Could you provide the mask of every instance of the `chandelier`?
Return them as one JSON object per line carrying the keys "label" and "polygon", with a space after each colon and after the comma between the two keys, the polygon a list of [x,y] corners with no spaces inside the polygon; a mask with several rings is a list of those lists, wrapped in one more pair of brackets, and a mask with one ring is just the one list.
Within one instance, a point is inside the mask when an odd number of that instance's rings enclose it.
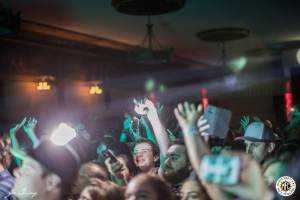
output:
{"label": "chandelier", "polygon": [[136,47],[136,48],[129,52],[129,62],[140,64],[161,64],[170,62],[173,56],[173,52],[174,52],[173,48],[163,48],[162,46],[157,39],[154,33],[153,29],[153,25],[151,22],[151,18],[152,17],[148,16],[148,21],[146,25],[146,34],[140,46]]}
{"label": "chandelier", "polygon": [[153,30],[153,26],[154,26],[151,22],[151,16],[163,14],[173,12],[183,8],[185,4],[185,0],[112,0],[112,6],[119,12],[131,15],[148,16],[148,20],[146,26],[146,34],[144,39],[140,45],[129,52],[129,62],[133,63],[142,64],[162,64],[167,63],[171,61],[174,54],[173,48],[163,48],[162,46],[156,38]]}

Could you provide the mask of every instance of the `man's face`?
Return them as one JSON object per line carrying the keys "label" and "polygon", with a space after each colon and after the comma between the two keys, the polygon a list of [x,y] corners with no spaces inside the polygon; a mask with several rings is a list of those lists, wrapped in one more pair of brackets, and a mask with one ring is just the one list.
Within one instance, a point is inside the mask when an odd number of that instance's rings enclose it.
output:
{"label": "man's face", "polygon": [[167,152],[166,158],[164,162],[163,173],[163,177],[169,182],[173,183],[173,184],[181,181],[186,178],[189,174],[190,170],[189,169],[189,164],[187,160],[185,147],[182,145],[176,145],[178,144],[170,146]]}
{"label": "man's face", "polygon": [[43,196],[44,191],[46,186],[44,177],[43,176],[43,171],[42,167],[38,162],[33,159],[29,157],[25,157],[23,161],[22,166],[14,171],[14,175],[16,178],[14,187],[12,193],[16,196],[21,200],[30,199],[39,199],[40,196]]}
{"label": "man's face", "polygon": [[185,151],[186,151],[184,146],[182,145],[171,145],[167,151],[167,153],[166,158],[164,164],[165,164],[164,169],[164,173],[177,173],[177,171],[187,166],[187,160]]}
{"label": "man's face", "polygon": [[147,172],[154,167],[155,167],[155,163],[158,159],[158,156],[154,156],[153,154],[153,150],[150,144],[146,143],[139,143],[134,147],[133,154],[134,162],[137,167],[143,172]]}
{"label": "man's face", "polygon": [[260,162],[265,158],[268,153],[267,148],[267,146],[265,142],[254,142],[246,140],[245,141],[246,149],[246,153],[250,154],[254,159]]}

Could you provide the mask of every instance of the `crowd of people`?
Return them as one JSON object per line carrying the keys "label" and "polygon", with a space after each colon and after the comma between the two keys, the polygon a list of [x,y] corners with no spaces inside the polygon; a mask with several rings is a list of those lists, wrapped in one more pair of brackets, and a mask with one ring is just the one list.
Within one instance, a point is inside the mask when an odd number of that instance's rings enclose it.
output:
{"label": "crowd of people", "polygon": [[[276,184],[281,177],[286,176],[291,177],[296,183],[300,183],[300,174],[298,170],[300,163],[299,141],[300,137],[300,113],[296,108],[290,113],[291,121],[287,126],[280,129],[267,120],[262,120],[257,117],[245,116],[240,120],[241,127],[237,130],[229,130],[226,138],[218,138],[216,133],[206,133],[211,125],[203,115],[204,109],[202,105],[196,105],[186,102],[177,105],[174,109],[174,114],[180,129],[168,129],[162,122],[163,107],[146,98],[138,101],[134,100],[135,116],[126,115],[123,124],[123,129],[118,140],[116,136],[106,135],[97,144],[88,137],[78,136],[63,145],[54,144],[49,137],[37,137],[35,130],[37,123],[36,118],[26,118],[11,128],[8,134],[2,134],[0,141],[0,200],[24,199],[55,200],[67,200],[71,199],[86,200],[207,200],[245,199],[250,200],[271,200],[284,198],[275,187],[282,187],[283,192],[291,191],[290,199],[299,199],[300,190],[296,187],[292,192],[293,185],[280,185]],[[22,129],[32,143],[28,146],[21,145],[22,141],[18,141],[17,133]]]}

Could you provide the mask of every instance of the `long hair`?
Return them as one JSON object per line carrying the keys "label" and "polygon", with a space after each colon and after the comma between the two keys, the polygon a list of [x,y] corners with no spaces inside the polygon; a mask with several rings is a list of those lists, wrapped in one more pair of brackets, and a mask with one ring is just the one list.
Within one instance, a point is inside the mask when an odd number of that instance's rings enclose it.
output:
{"label": "long hair", "polygon": [[140,185],[145,185],[148,187],[152,188],[155,193],[157,194],[158,200],[173,200],[172,193],[170,188],[165,181],[158,176],[156,176],[148,174],[140,174],[133,178],[131,181],[136,183],[137,187],[142,186]]}
{"label": "long hair", "polygon": [[10,166],[12,158],[10,151],[11,142],[9,137],[7,135],[3,135],[0,139],[0,163],[2,164],[4,168],[8,168]]}
{"label": "long hair", "polygon": [[114,183],[109,181],[102,181],[96,178],[91,178],[90,181],[89,185],[85,188],[90,195],[91,195],[92,199],[102,200],[123,200],[124,198],[124,192],[122,188]]}
{"label": "long hair", "polygon": [[[61,181],[57,187],[60,188],[60,198],[61,200],[65,200],[69,198],[71,194],[72,190],[72,186],[71,184],[66,182],[61,179]],[[43,172],[42,177],[44,178],[49,175],[50,175],[54,173],[52,172],[44,166],[42,166]]]}

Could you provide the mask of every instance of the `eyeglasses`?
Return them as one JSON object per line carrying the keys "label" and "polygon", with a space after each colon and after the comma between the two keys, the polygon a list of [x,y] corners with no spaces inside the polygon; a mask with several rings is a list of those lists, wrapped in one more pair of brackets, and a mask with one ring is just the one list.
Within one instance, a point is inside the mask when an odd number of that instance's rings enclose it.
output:
{"label": "eyeglasses", "polygon": [[152,149],[139,149],[135,151],[134,150],[133,155],[142,154],[150,152],[152,152]]}

